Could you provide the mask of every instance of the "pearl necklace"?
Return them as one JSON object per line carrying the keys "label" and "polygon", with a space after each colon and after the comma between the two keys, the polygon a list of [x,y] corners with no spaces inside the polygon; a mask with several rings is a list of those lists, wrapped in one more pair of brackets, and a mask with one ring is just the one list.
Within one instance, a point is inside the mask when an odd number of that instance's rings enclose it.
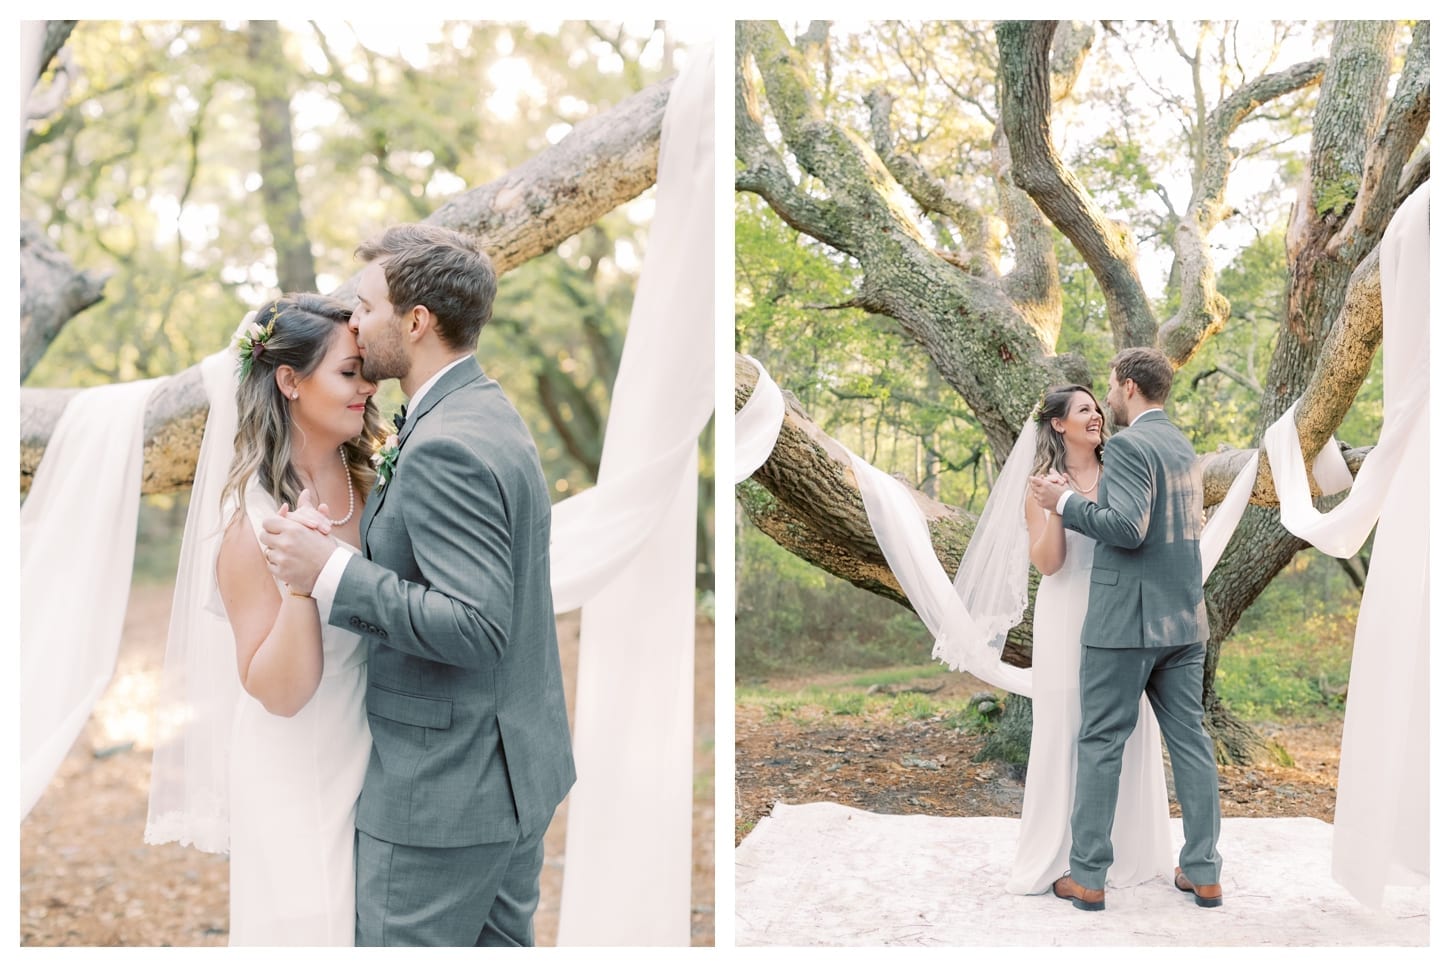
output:
{"label": "pearl necklace", "polygon": [[328,519],[333,526],[341,526],[347,523],[352,519],[355,509],[355,493],[346,456],[345,447],[340,445],[338,449],[343,465],[348,488],[349,508],[347,514],[340,520]]}
{"label": "pearl necklace", "polygon": [[1093,490],[1096,486],[1100,478],[1102,469],[1099,464],[1098,471],[1091,485],[1086,488],[1079,488],[1070,471],[1066,471],[1066,475],[1072,488],[1080,494],[1085,495]]}

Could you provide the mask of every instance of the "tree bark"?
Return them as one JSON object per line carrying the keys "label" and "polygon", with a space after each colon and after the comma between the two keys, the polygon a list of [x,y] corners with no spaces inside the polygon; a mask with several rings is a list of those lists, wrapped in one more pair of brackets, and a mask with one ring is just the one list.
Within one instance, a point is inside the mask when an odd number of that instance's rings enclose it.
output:
{"label": "tree bark", "polygon": [[47,237],[40,225],[22,219],[20,226],[19,260],[20,264],[20,351],[19,360],[21,381],[26,378],[69,319],[102,299],[104,286],[111,273],[79,270]]}
{"label": "tree bark", "polygon": [[[464,193],[439,209],[428,221],[478,237],[500,274],[555,246],[652,185],[656,176],[660,129],[672,78],[634,95],[612,109],[577,126],[567,137],[496,181]],[[195,365],[165,381],[147,405],[143,493],[163,493],[187,487],[192,480],[206,409],[199,368]],[[79,390],[22,388],[20,395],[21,491],[26,492],[66,402]],[[356,275],[332,294],[349,299],[356,287]]]}
{"label": "tree bark", "polygon": [[271,235],[276,261],[278,288],[283,292],[311,292],[317,289],[315,263],[302,209],[301,191],[297,180],[288,81],[292,75],[283,48],[280,30],[276,21],[249,21],[246,30],[248,53],[253,69],[247,76],[251,79],[257,107],[262,208]]}
{"label": "tree bark", "polygon": [[1000,89],[1003,95],[1002,122],[1013,159],[1012,178],[1082,255],[1104,293],[1116,346],[1155,345],[1158,323],[1137,273],[1135,244],[1126,226],[1111,222],[1059,157],[1051,139],[1050,121],[1052,90],[1049,62],[1056,21],[1007,21],[997,24],[1000,59]]}
{"label": "tree bark", "polygon": [[[886,188],[893,178],[877,153],[855,135],[826,119],[811,89],[806,66],[774,23],[737,22],[736,119],[737,189],[758,194],[788,224],[857,259],[862,271],[861,286],[849,305],[891,317],[927,353],[944,380],[958,392],[981,423],[995,454],[1005,454],[1044,386],[1087,380],[1082,360],[1071,355],[1052,356],[1048,329],[1055,338],[1055,325],[1032,321],[993,274],[981,277],[964,271],[928,244],[909,215],[894,202]],[[784,158],[766,137],[757,87],[747,67],[752,60],[785,146],[811,181],[797,185]],[[1051,302],[1051,296],[1029,286],[1021,290]]]}
{"label": "tree bark", "polygon": [[[1339,22],[1321,85],[1311,141],[1309,170],[1291,221],[1287,242],[1291,275],[1286,314],[1270,364],[1259,411],[1258,436],[1317,378],[1316,388],[1332,385],[1329,369],[1337,359],[1323,350],[1345,306],[1355,265],[1328,256],[1327,247],[1360,195],[1364,159],[1385,102],[1394,29],[1393,22]],[[1306,544],[1283,529],[1274,513],[1251,507],[1205,588],[1212,631],[1205,670],[1204,703],[1222,761],[1251,762],[1264,756],[1263,743],[1245,738],[1253,732],[1237,726],[1215,690],[1215,676],[1220,646],[1252,601]],[[1296,418],[1302,446],[1310,453],[1323,443],[1333,425],[1315,418],[1306,398],[1307,417]],[[1319,415],[1325,414],[1321,392]],[[1398,181],[1398,170],[1386,175]]]}
{"label": "tree bark", "polygon": [[1265,103],[1318,82],[1324,71],[1324,60],[1315,60],[1257,78],[1231,94],[1209,113],[1200,136],[1200,157],[1196,166],[1192,199],[1174,231],[1175,262],[1181,295],[1179,310],[1159,329],[1157,344],[1178,367],[1187,362],[1204,342],[1222,329],[1229,315],[1229,303],[1216,289],[1216,269],[1209,252],[1209,234],[1230,214],[1225,199],[1229,173],[1235,157],[1228,140],[1244,120]]}

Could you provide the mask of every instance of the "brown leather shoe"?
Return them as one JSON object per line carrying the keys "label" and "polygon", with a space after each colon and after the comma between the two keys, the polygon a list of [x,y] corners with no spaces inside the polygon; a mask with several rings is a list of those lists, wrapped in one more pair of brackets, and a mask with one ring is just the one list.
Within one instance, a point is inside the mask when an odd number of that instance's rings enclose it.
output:
{"label": "brown leather shoe", "polygon": [[1053,883],[1053,894],[1060,898],[1070,900],[1077,909],[1087,911],[1101,911],[1105,909],[1105,891],[1100,889],[1089,889],[1079,884],[1069,875],[1064,875]]}
{"label": "brown leather shoe", "polygon": [[1180,891],[1193,894],[1197,906],[1209,908],[1221,906],[1223,902],[1221,885],[1217,883],[1202,885],[1195,885],[1184,875],[1180,867],[1175,867],[1175,885]]}

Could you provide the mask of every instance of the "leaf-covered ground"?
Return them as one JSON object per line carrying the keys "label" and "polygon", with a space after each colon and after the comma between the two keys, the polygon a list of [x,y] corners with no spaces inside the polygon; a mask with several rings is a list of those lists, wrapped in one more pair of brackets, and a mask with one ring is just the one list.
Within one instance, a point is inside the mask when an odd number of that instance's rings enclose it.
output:
{"label": "leaf-covered ground", "polygon": [[[943,710],[918,718],[882,703],[852,703],[841,698],[851,690],[847,676],[823,676],[769,682],[752,691],[754,697],[736,704],[736,844],[780,801],[793,804],[826,800],[879,813],[949,816],[1019,816],[1023,789],[1021,770],[1000,763],[974,761],[987,736],[954,727],[961,718]],[[1221,803],[1224,816],[1253,817],[1308,816],[1332,823],[1342,718],[1260,725],[1260,730],[1288,750],[1294,766],[1220,767]],[[917,682],[906,680],[876,689],[912,697],[914,688],[933,690],[916,706],[960,704],[989,688],[969,675],[930,675]],[[780,695],[780,700],[760,699],[760,693]],[[1169,802],[1173,815],[1179,815],[1176,801]],[[823,692],[831,698],[811,700]]]}
{"label": "leaf-covered ground", "polygon": [[[177,846],[153,847],[142,843],[151,760],[150,715],[162,660],[171,593],[170,586],[138,586],[133,589],[115,678],[44,795],[21,826],[19,902],[20,941],[23,946],[222,946],[227,944],[228,860]],[[711,946],[714,940],[713,623],[699,619],[696,630],[694,823],[693,827],[692,946]],[[548,831],[540,908],[536,918],[536,940],[551,945],[556,934],[568,801]],[[578,613],[560,619],[560,645],[571,708],[578,644]]]}

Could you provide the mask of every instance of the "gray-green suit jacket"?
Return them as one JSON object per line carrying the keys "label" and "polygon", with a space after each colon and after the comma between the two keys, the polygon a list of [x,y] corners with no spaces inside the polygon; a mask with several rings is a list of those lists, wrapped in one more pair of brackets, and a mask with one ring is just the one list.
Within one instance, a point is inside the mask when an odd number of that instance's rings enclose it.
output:
{"label": "gray-green suit jacket", "polygon": [[360,522],[365,557],[353,556],[342,576],[328,621],[368,638],[367,712],[374,745],[358,807],[357,828],[383,841],[413,846],[452,847],[507,841],[545,827],[575,779],[551,594],[549,560],[551,506],[536,448],[522,420],[499,386],[470,357],[446,372],[407,418],[392,478],[371,491]]}
{"label": "gray-green suit jacket", "polygon": [[1085,646],[1111,648],[1174,647],[1208,640],[1209,628],[1202,592],[1202,571],[1199,542],[1202,529],[1203,481],[1192,446],[1161,410],[1145,412],[1134,425],[1110,437],[1104,446],[1103,467],[1096,504],[1073,492],[1062,510],[1064,525],[1096,540],[1088,606],[1081,637]]}

